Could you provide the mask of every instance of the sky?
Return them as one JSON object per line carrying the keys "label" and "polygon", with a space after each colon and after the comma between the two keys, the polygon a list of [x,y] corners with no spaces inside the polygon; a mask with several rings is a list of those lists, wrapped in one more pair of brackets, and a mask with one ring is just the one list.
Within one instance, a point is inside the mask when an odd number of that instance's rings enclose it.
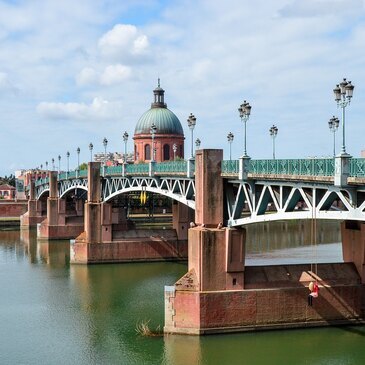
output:
{"label": "sky", "polygon": [[[70,169],[77,166],[77,147],[81,148],[80,161],[88,161],[90,154],[87,146],[92,142],[95,152],[103,152],[103,137],[108,139],[107,151],[124,152],[122,136],[125,131],[129,132],[128,151],[133,151],[132,135],[139,117],[150,108],[158,77],[165,92],[165,100],[168,106],[179,118],[184,129],[186,151],[190,151],[191,135],[186,122],[191,112],[198,118],[193,138],[202,140],[201,148],[223,148],[225,160],[229,158],[228,132],[233,132],[232,158],[237,158],[243,154],[244,129],[237,108],[246,99],[252,107],[251,116],[247,123],[247,151],[252,159],[272,158],[272,141],[268,130],[274,123],[278,128],[276,143],[276,158],[330,157],[333,152],[333,136],[328,127],[328,120],[334,115],[341,118],[341,109],[337,109],[332,90],[344,77],[355,85],[353,100],[346,110],[346,149],[353,157],[360,157],[361,150],[365,148],[363,115],[365,108],[365,0],[227,0],[223,2],[214,0],[61,0],[0,1],[0,176],[8,175],[19,169],[35,168],[61,156],[61,169],[66,169],[66,152],[70,152]],[[339,130],[336,134],[336,152],[340,149],[343,133]]]}

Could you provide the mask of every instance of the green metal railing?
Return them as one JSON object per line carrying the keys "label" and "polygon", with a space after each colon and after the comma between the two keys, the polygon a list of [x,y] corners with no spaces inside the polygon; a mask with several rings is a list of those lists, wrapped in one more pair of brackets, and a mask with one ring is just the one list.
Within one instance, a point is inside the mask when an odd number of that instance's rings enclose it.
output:
{"label": "green metal railing", "polygon": [[239,172],[239,161],[237,160],[223,160],[222,163],[221,167],[222,171],[222,174],[238,174]]}
{"label": "green metal railing", "polygon": [[[335,170],[335,161],[332,157],[327,159],[282,159],[274,160],[270,159],[264,160],[249,160],[249,173],[259,175],[287,175],[310,176],[334,176]],[[182,174],[187,173],[188,162],[184,160],[178,161],[171,161],[154,164],[153,172],[159,174]],[[350,158],[350,177],[365,177],[365,158]],[[139,163],[137,164],[126,164],[124,167],[125,175],[149,175],[149,163]],[[239,171],[239,160],[224,160],[222,163],[222,175],[238,175]],[[65,172],[60,173],[58,177],[59,180],[74,178],[78,177],[83,178],[87,178],[87,170],[80,170],[79,172],[75,171]],[[101,173],[105,173],[106,176],[117,175],[122,175],[123,171],[123,165],[101,168]],[[36,180],[36,186],[38,186],[49,183],[48,177]],[[194,164],[191,168],[195,169]]]}
{"label": "green metal railing", "polygon": [[[105,174],[108,175],[118,175],[122,174],[122,167],[121,165],[119,166],[110,166],[105,168]],[[103,168],[101,168],[101,173],[103,170]]]}
{"label": "green metal railing", "polygon": [[361,158],[352,158],[350,161],[350,176],[355,177],[365,177],[365,159]]}
{"label": "green metal railing", "polygon": [[125,173],[130,175],[133,174],[144,174],[149,173],[149,164],[145,163],[139,163],[135,164],[127,164],[125,167]]}
{"label": "green metal railing", "polygon": [[249,173],[256,174],[293,175],[322,176],[334,176],[334,159],[283,159],[281,160],[250,160],[249,169]]}
{"label": "green metal railing", "polygon": [[157,163],[155,165],[154,171],[158,173],[186,173],[187,169],[187,162],[183,160],[181,161],[171,161],[167,162]]}

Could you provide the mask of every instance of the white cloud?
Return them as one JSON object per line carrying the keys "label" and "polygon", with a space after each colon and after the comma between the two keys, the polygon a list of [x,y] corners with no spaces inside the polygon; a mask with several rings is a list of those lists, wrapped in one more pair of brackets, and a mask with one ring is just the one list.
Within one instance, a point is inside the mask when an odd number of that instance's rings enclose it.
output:
{"label": "white cloud", "polygon": [[65,120],[103,120],[115,118],[119,115],[120,104],[113,102],[109,102],[101,98],[97,97],[93,99],[92,104],[78,103],[72,103],[42,102],[38,104],[37,111],[42,117],[50,119]]}
{"label": "white cloud", "polygon": [[131,77],[132,72],[130,67],[119,64],[115,64],[117,65],[111,65],[107,66],[102,74],[101,73],[100,79],[100,83],[104,85],[110,85],[123,82]]}
{"label": "white cloud", "polygon": [[98,79],[98,75],[96,71],[93,68],[89,67],[84,67],[76,77],[76,81],[78,85],[82,86],[84,85],[88,85],[96,83]]}
{"label": "white cloud", "polygon": [[131,78],[132,74],[132,69],[128,66],[123,65],[119,64],[109,65],[101,72],[97,72],[94,68],[88,67],[82,69],[80,73],[76,77],[76,81],[79,86],[85,86],[99,84],[99,85],[108,86],[115,84],[121,83]]}
{"label": "white cloud", "polygon": [[135,26],[124,24],[118,24],[113,27],[113,29],[104,34],[99,40],[98,45],[101,55],[109,59],[129,61],[134,58],[138,57],[142,57],[148,53],[149,47],[149,42],[147,36],[139,32]]}

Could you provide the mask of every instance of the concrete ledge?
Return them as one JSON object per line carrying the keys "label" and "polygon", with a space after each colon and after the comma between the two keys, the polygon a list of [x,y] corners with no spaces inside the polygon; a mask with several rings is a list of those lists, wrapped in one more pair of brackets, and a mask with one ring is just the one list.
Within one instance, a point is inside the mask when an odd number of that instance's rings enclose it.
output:
{"label": "concrete ledge", "polygon": [[142,262],[171,261],[187,261],[187,240],[173,241],[163,240],[155,238],[131,239],[116,241],[90,244],[83,241],[82,237],[78,237],[70,247],[71,253],[71,263],[89,264],[104,263]]}
{"label": "concrete ledge", "polygon": [[168,334],[201,335],[206,335],[221,334],[230,333],[253,332],[257,331],[280,330],[287,329],[310,328],[322,327],[335,326],[344,326],[365,325],[365,319],[360,317],[356,319],[339,320],[327,321],[314,321],[290,323],[272,324],[265,325],[247,326],[222,327],[210,328],[190,329],[167,326],[164,327],[164,333]]}

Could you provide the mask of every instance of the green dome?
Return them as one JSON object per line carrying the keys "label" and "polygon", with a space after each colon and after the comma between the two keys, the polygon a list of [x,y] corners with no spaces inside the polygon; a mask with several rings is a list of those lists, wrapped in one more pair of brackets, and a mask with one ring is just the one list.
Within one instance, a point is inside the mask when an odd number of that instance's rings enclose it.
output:
{"label": "green dome", "polygon": [[165,107],[152,107],[141,116],[135,128],[135,134],[151,134],[150,129],[152,124],[154,123],[157,129],[156,134],[169,134],[182,135],[184,134],[182,126],[179,120],[175,114],[171,111]]}

